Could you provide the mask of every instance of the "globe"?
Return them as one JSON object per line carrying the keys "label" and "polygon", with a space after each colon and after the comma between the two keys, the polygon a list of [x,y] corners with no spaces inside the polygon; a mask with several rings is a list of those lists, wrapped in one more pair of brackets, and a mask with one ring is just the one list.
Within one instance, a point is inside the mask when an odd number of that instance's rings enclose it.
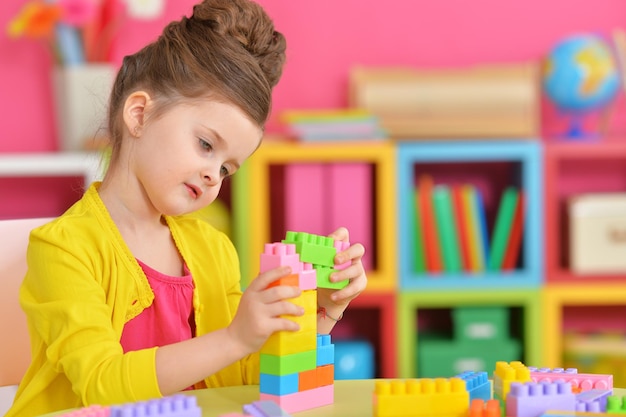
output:
{"label": "globe", "polygon": [[602,110],[615,96],[620,85],[619,71],[609,46],[601,37],[591,34],[579,34],[567,38],[556,44],[546,57],[543,73],[543,87],[547,96],[555,105],[558,109],[570,116],[570,128],[567,136],[574,137],[585,136],[581,126],[581,117],[592,112]]}

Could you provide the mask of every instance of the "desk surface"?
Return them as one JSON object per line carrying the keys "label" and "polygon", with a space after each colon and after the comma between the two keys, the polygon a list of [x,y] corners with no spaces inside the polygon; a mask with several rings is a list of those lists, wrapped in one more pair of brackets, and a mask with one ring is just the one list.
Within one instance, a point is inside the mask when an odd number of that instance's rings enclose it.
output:
{"label": "desk surface", "polygon": [[[373,416],[372,395],[374,388],[375,380],[336,380],[335,385],[335,404],[291,414],[295,417],[366,417]],[[197,397],[198,404],[203,410],[202,417],[216,417],[229,413],[241,413],[243,405],[259,400],[259,386],[254,385],[197,390],[190,392]],[[626,396],[626,389],[614,389],[614,395]],[[59,415],[58,412],[49,416]]]}
{"label": "desk surface", "polygon": [[[372,401],[372,395],[374,388],[375,380],[341,380],[335,382],[335,404],[291,414],[295,417],[363,417],[373,416]],[[197,390],[184,393],[190,395],[195,395],[199,406],[203,409],[202,417],[217,417],[224,414],[233,413],[242,413],[242,406],[259,400],[259,388],[257,384],[248,386],[240,386]],[[39,417],[52,417],[64,414],[68,411],[47,414]]]}

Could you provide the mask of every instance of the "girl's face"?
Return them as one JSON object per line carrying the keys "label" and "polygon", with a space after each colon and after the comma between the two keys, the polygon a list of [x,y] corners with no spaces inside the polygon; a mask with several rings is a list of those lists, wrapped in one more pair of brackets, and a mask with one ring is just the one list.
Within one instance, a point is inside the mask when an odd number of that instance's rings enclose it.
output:
{"label": "girl's face", "polygon": [[223,180],[237,171],[241,165],[259,146],[262,135],[261,129],[253,122],[236,106],[207,99],[187,102],[174,106],[159,117],[148,121],[135,141],[133,152],[134,170],[145,198],[158,213],[169,215],[180,215],[201,209],[215,200],[218,195]]}

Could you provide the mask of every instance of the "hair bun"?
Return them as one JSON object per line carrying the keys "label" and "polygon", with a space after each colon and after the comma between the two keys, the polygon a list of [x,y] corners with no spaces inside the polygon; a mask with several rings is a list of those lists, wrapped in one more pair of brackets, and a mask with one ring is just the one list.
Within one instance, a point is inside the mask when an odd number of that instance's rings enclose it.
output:
{"label": "hair bun", "polygon": [[205,0],[195,5],[190,20],[200,23],[209,28],[220,37],[234,39],[242,46],[256,59],[264,73],[269,84],[274,87],[278,82],[282,73],[282,69],[285,59],[286,42],[284,36],[275,30],[273,22],[260,5],[249,0]]}

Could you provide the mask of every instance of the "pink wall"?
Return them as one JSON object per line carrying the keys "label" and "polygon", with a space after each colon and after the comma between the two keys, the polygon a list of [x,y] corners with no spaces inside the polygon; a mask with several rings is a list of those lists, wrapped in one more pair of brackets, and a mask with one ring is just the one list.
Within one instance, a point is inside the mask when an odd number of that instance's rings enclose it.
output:
{"label": "pink wall", "polygon": [[[436,1],[390,0],[385,2],[356,0],[323,0],[307,1],[259,0],[273,17],[277,26],[287,37],[289,46],[288,61],[283,78],[275,93],[274,115],[287,108],[332,108],[346,106],[347,81],[349,68],[356,64],[373,66],[408,65],[433,68],[486,63],[515,62],[540,59],[555,41],[573,32],[591,31],[609,34],[614,27],[626,27],[626,3],[622,0],[472,0],[440,0]],[[3,30],[0,34],[0,152],[48,151],[57,149],[49,80],[51,60],[42,46],[28,40],[9,40]],[[116,64],[126,54],[134,51],[157,35],[165,22],[190,11],[194,0],[169,0],[165,18],[155,22],[130,22],[121,29],[122,40],[114,52]],[[5,28],[10,18],[19,10],[25,0],[3,0],[0,4],[0,27]],[[626,132],[623,114],[626,106],[620,96],[612,126],[613,132]],[[276,123],[270,122],[270,131]]]}

